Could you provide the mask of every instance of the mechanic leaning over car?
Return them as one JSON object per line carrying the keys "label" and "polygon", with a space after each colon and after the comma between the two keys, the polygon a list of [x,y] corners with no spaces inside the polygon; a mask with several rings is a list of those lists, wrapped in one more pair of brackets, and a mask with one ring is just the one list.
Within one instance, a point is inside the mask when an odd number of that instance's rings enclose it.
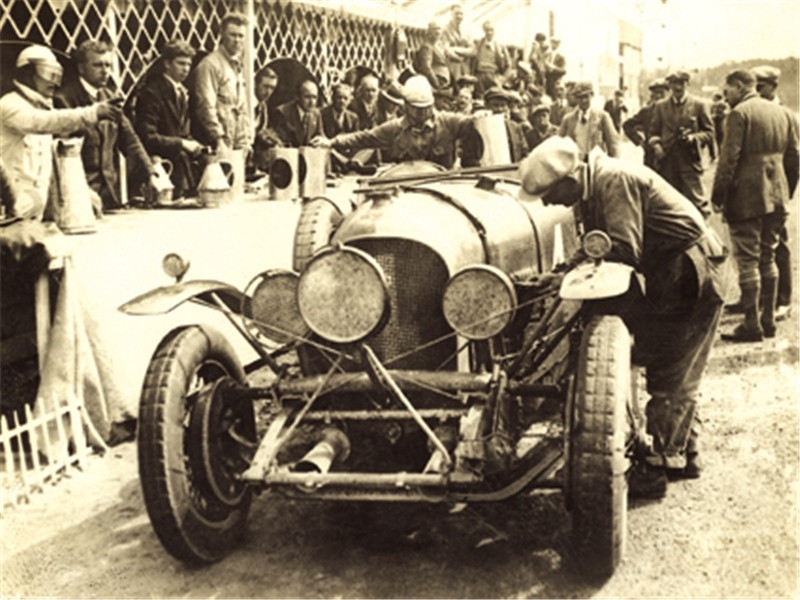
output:
{"label": "mechanic leaning over car", "polygon": [[333,147],[339,150],[358,150],[368,148],[378,148],[386,151],[399,162],[414,160],[425,160],[437,163],[451,169],[456,161],[456,141],[462,142],[461,167],[478,165],[479,154],[479,137],[473,126],[472,116],[458,113],[439,112],[434,109],[434,95],[427,78],[417,75],[409,78],[403,88],[404,104],[404,116],[386,122],[371,129],[337,135],[333,138],[317,137],[311,141],[313,146],[328,148]]}
{"label": "mechanic leaning over car", "polygon": [[[645,365],[650,399],[646,407],[647,431],[653,438],[652,448],[638,457],[629,481],[631,495],[658,498],[665,496],[668,478],[698,478],[701,470],[698,440],[700,422],[697,403],[698,390],[715,334],[723,300],[723,287],[720,268],[727,252],[696,206],[649,168],[611,158],[595,148],[589,155],[587,163],[581,162],[577,145],[569,138],[553,137],[540,144],[520,165],[521,184],[526,192],[541,195],[544,204],[577,205],[577,215],[585,230],[601,229],[611,237],[612,249],[608,259],[631,265],[644,275],[646,292],[625,317],[636,339],[636,362]],[[567,266],[575,266],[583,258],[579,253]],[[549,275],[553,286],[562,275]]]}

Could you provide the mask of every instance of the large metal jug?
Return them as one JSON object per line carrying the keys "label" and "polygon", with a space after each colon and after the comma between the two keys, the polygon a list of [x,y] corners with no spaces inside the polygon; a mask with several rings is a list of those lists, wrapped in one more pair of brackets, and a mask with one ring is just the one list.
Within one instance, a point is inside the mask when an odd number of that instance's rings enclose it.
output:
{"label": "large metal jug", "polygon": [[209,162],[205,168],[198,187],[198,194],[201,205],[208,207],[217,207],[231,202],[231,191],[234,178],[233,167],[231,163],[225,160],[216,159]]}
{"label": "large metal jug", "polygon": [[58,193],[54,209],[54,218],[59,229],[68,234],[91,233],[96,231],[96,223],[91,200],[91,193],[86,177],[81,156],[81,149],[85,138],[78,138],[60,139],[56,141],[56,166],[57,188]]}
{"label": "large metal jug", "polygon": [[170,178],[173,168],[172,164],[169,160],[154,156],[152,160],[156,177],[151,178],[149,185],[147,186],[146,195],[148,203],[152,205],[167,205],[171,203],[174,186]]}

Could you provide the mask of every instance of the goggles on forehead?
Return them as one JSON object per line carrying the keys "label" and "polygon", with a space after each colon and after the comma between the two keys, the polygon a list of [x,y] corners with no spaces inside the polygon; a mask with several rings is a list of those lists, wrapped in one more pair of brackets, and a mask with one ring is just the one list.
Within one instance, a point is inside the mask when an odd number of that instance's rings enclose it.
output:
{"label": "goggles on forehead", "polygon": [[54,85],[60,85],[62,80],[63,70],[60,66],[56,65],[41,63],[35,63],[35,72],[38,77]]}

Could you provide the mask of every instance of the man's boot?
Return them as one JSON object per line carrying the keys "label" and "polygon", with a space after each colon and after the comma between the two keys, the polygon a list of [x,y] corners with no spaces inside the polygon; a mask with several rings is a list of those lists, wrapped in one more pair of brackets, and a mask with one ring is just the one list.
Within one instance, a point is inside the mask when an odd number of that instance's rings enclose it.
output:
{"label": "man's boot", "polygon": [[[753,342],[762,341],[764,333],[759,320],[760,309],[759,305],[761,289],[760,281],[756,280],[740,284],[741,292],[741,300],[744,310],[744,322],[736,327],[730,334],[723,333],[721,337],[723,340],[737,342]],[[774,311],[773,313],[773,327],[774,325]]]}
{"label": "man's boot", "polygon": [[762,303],[762,309],[760,323],[763,330],[764,337],[769,338],[774,337],[776,332],[775,317],[775,312],[777,299],[778,279],[774,277],[766,278],[762,277],[761,282],[762,291],[761,295]]}

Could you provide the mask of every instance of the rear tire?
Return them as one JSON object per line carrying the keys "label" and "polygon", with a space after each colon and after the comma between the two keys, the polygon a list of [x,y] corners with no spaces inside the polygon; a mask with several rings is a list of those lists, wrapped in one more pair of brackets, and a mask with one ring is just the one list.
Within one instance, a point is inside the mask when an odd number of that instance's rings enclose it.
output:
{"label": "rear tire", "polygon": [[573,540],[578,556],[578,567],[592,579],[605,579],[611,576],[625,553],[627,521],[627,486],[626,473],[629,467],[626,450],[630,427],[627,410],[631,392],[631,341],[628,329],[619,316],[599,315],[591,319],[582,336],[575,385],[574,404],[569,435],[569,504],[572,512]]}
{"label": "rear tire", "polygon": [[174,329],[164,338],[153,355],[145,378],[139,415],[138,450],[139,471],[145,505],[155,533],[167,551],[178,559],[192,563],[211,563],[227,555],[243,535],[251,501],[251,491],[247,488],[227,489],[229,496],[220,495],[209,482],[208,472],[216,475],[216,480],[233,481],[236,477],[219,465],[236,463],[234,453],[213,458],[213,471],[202,472],[209,447],[216,449],[238,445],[221,432],[222,418],[238,420],[239,435],[254,441],[255,433],[252,405],[236,405],[214,413],[219,418],[205,429],[205,437],[198,438],[198,419],[206,415],[197,413],[210,383],[225,378],[244,384],[245,374],[235,352],[221,333],[209,327],[190,326]]}

